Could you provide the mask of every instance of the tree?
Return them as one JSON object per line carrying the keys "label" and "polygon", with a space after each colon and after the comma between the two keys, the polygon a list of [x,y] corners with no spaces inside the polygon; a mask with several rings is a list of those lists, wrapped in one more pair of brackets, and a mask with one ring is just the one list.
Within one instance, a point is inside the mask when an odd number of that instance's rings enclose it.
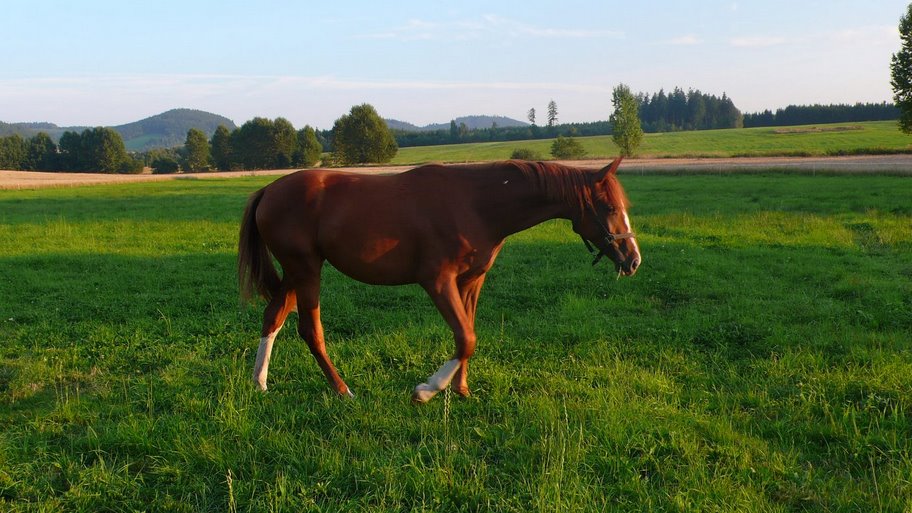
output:
{"label": "tree", "polygon": [[210,152],[210,146],[205,134],[200,129],[192,128],[188,130],[184,148],[182,166],[184,170],[192,172],[205,171],[209,170]]}
{"label": "tree", "polygon": [[274,167],[278,169],[285,169],[291,167],[293,161],[293,157],[298,145],[298,138],[297,133],[292,124],[286,118],[278,117],[273,122],[273,136],[275,144],[275,154]]}
{"label": "tree", "polygon": [[333,130],[335,159],[343,164],[384,163],[390,161],[396,154],[398,150],[397,144],[390,130],[373,106],[366,104],[353,106],[349,114],[343,116],[336,120]]}
{"label": "tree", "polygon": [[79,163],[79,170],[107,173],[113,173],[120,172],[124,163],[129,160],[121,135],[111,128],[103,127],[98,127],[84,130],[80,136]]}
{"label": "tree", "polygon": [[910,4],[906,12],[900,19],[899,29],[901,42],[901,47],[898,53],[893,54],[891,61],[891,82],[894,93],[894,101],[900,112],[899,126],[904,133],[912,134],[912,4]]}
{"label": "tree", "polygon": [[223,125],[219,125],[213,134],[210,144],[210,151],[211,157],[215,166],[218,170],[225,171],[231,169],[231,135],[228,129]]}
{"label": "tree", "polygon": [[78,171],[80,166],[81,140],[81,135],[77,132],[71,131],[67,131],[62,134],[58,146],[60,152],[59,156],[61,169],[67,171]]}
{"label": "tree", "polygon": [[231,138],[232,162],[244,169],[268,169],[274,166],[276,159],[277,149],[274,135],[273,122],[266,118],[256,117],[244,123],[239,129],[233,132]]}
{"label": "tree", "polygon": [[620,149],[622,156],[630,156],[635,154],[643,138],[643,134],[638,113],[639,106],[636,99],[632,94],[628,86],[621,84],[613,89],[612,102],[615,110],[610,119],[613,126],[612,139]]}
{"label": "tree", "polygon": [[21,170],[26,160],[27,152],[27,143],[17,133],[9,136],[0,138],[0,169],[15,170]]}
{"label": "tree", "polygon": [[547,117],[548,121],[547,125],[549,128],[553,128],[557,120],[558,113],[556,103],[553,99],[548,103],[547,112]]}
{"label": "tree", "polygon": [[527,116],[528,119],[531,125],[535,126],[536,122],[536,112],[534,108],[534,107],[528,111]]}
{"label": "tree", "polygon": [[305,127],[297,132],[297,149],[293,159],[296,166],[311,167],[315,165],[320,159],[323,149],[321,144],[318,140],[314,129],[307,124]]}
{"label": "tree", "polygon": [[558,136],[551,145],[551,155],[559,159],[575,159],[585,156],[586,152],[582,145],[573,137],[568,137]]}
{"label": "tree", "polygon": [[56,169],[57,146],[45,132],[40,132],[28,140],[27,144],[25,161],[23,168],[27,170],[44,171],[51,171]]}

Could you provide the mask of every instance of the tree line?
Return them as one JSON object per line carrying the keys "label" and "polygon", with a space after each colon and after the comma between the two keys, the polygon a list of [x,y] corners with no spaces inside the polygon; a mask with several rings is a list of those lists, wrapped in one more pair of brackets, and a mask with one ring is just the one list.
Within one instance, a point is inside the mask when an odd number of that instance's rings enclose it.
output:
{"label": "tree line", "polygon": [[312,166],[321,159],[322,147],[317,140],[314,129],[308,125],[297,131],[289,120],[280,117],[273,120],[261,117],[255,117],[232,131],[223,125],[219,125],[209,140],[201,130],[191,128],[182,147],[171,149],[150,150],[144,158],[155,173],[191,172],[241,170],[276,169]]}
{"label": "tree line", "polygon": [[[283,169],[295,167],[312,167],[322,160],[324,165],[344,165],[387,162],[393,158],[399,149],[387,125],[370,104],[353,106],[350,112],[337,119],[331,132],[319,133],[308,125],[298,131],[286,118],[269,119],[260,117],[254,118],[231,132],[221,124],[208,141],[200,130],[190,129],[183,147],[169,150],[152,150],[146,158],[155,173],[192,172],[215,170],[223,171],[232,170]],[[324,155],[326,148],[330,153]]]}
{"label": "tree line", "polygon": [[111,128],[95,127],[81,132],[69,131],[63,133],[57,144],[46,133],[40,132],[34,136],[26,139],[17,134],[0,138],[0,169],[42,171],[96,172],[111,173],[141,173],[145,165],[143,161],[127,153],[121,136]]}
{"label": "tree line", "polygon": [[720,97],[692,89],[686,91],[676,86],[671,92],[666,94],[663,88],[657,93],[637,93],[635,97],[639,105],[639,114],[643,131],[648,132],[661,132],[731,128],[739,128],[743,126],[743,116],[731,99],[725,93]]}
{"label": "tree line", "polygon": [[[742,127],[743,117],[740,111],[726,94],[719,97],[691,89],[686,92],[681,87],[675,87],[671,93],[666,94],[664,90],[652,94],[641,92],[633,95],[637,103],[642,130],[646,132],[658,132]],[[451,119],[449,130],[420,131],[392,130],[399,147],[488,142],[501,142],[536,139],[551,139],[561,136],[565,137],[611,135],[614,131],[613,123],[609,120],[581,123],[558,123],[558,106],[553,99],[547,105],[545,126],[537,125],[537,110],[531,107],[527,114],[529,126],[513,127],[501,127],[493,123],[491,127],[470,129],[464,123],[458,124]],[[321,134],[326,139],[332,139],[331,130]]]}
{"label": "tree line", "polygon": [[[550,127],[540,127],[536,125],[513,127],[502,127],[493,122],[491,127],[470,129],[463,123],[457,124],[452,120],[450,130],[419,131],[391,130],[399,147],[406,147],[484,142],[503,142],[536,139],[550,139],[559,136],[571,137],[576,136],[584,136],[607,135],[611,133],[611,124],[607,121],[556,124]],[[329,140],[332,136],[331,131],[327,131],[322,135]]]}
{"label": "tree line", "polygon": [[774,112],[769,110],[744,115],[744,127],[792,126],[797,125],[833,123],[891,120],[899,119],[900,110],[892,103],[883,102],[881,103],[867,103],[822,105],[818,104],[810,105],[792,105],[778,109]]}

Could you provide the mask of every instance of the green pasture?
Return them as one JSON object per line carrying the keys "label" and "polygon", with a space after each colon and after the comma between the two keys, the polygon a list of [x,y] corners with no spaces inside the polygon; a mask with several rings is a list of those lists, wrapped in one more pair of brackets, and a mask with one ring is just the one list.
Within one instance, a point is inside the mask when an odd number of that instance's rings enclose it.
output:
{"label": "green pasture", "polygon": [[[710,130],[645,134],[639,155],[649,157],[730,157],[753,156],[808,156],[908,152],[912,151],[912,139],[899,131],[895,121],[882,121],[785,127]],[[401,148],[391,163],[400,165],[430,162],[460,162],[486,160],[501,160],[509,158],[515,148],[527,148],[537,152],[542,158],[549,159],[552,139],[523,141],[480,143]],[[611,158],[619,153],[610,136],[578,137],[590,158]]]}
{"label": "green pasture", "polygon": [[[451,334],[418,287],[375,288],[354,282],[326,266],[322,309],[330,354],[357,397],[347,401],[333,395],[290,321],[276,342],[268,393],[257,393],[250,379],[260,326],[261,309],[239,304],[235,274],[236,233],[247,195],[273,178],[195,180],[28,191],[0,191],[0,511],[434,511],[763,511],[910,511],[912,500],[912,181],[902,177],[770,175],[623,175],[644,260],[638,275],[618,281],[608,266],[590,267],[590,258],[566,221],[549,222],[509,239],[482,291],[478,316],[479,346],[469,374],[474,396],[464,400],[444,392],[424,407],[410,404],[410,389],[437,369],[452,351]],[[678,135],[670,134],[646,139],[651,145]]]}

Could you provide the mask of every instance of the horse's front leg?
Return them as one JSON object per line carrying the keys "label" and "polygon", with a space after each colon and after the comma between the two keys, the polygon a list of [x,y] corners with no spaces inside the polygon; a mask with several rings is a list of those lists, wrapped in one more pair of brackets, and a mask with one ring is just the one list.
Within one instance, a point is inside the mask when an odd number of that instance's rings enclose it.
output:
{"label": "horse's front leg", "polygon": [[412,396],[413,401],[419,403],[425,403],[448,386],[460,369],[465,367],[468,359],[474,354],[476,339],[473,326],[468,317],[455,277],[440,278],[434,282],[422,285],[454,333],[456,349],[453,358],[444,363],[427,381],[416,386]]}
{"label": "horse's front leg", "polygon": [[[476,309],[477,303],[481,288],[484,282],[486,274],[482,274],[464,283],[460,284],[459,289],[462,302],[470,329],[474,332]],[[451,390],[461,396],[466,397],[470,395],[470,390],[467,382],[468,368],[468,359],[462,361],[450,385]]]}

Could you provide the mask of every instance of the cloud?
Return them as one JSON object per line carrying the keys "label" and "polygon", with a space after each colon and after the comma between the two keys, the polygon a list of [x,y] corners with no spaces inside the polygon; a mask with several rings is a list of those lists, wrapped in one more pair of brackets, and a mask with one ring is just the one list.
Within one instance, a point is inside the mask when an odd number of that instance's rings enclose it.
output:
{"label": "cloud", "polygon": [[730,44],[735,47],[746,48],[764,48],[781,45],[788,42],[787,38],[775,36],[747,36],[745,37],[738,37],[730,39]]}
{"label": "cloud", "polygon": [[897,25],[881,25],[879,26],[872,26],[852,27],[829,33],[824,37],[836,43],[852,45],[873,45],[895,47],[899,47],[900,37]]}
{"label": "cloud", "polygon": [[456,21],[437,22],[418,19],[409,19],[405,24],[383,31],[358,35],[354,37],[361,39],[382,39],[404,41],[427,40],[455,40],[480,39],[488,37],[507,37],[518,38],[529,37],[559,39],[621,39],[626,35],[621,31],[578,28],[564,28],[542,27],[495,15],[484,15],[475,19]]}
{"label": "cloud", "polygon": [[687,34],[668,40],[667,43],[671,45],[678,46],[689,46],[701,44],[703,41],[698,37],[692,34]]}

